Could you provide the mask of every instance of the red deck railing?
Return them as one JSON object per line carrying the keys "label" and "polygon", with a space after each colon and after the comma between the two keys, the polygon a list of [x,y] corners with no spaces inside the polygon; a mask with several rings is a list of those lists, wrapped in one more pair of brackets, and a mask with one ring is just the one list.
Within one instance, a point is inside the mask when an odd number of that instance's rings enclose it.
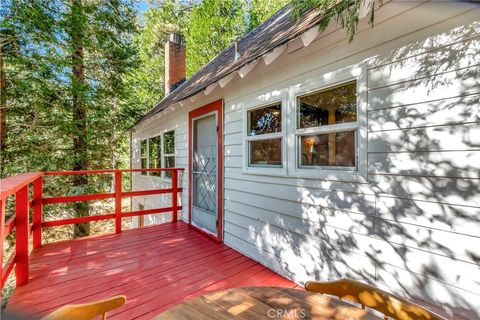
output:
{"label": "red deck railing", "polygon": [[[115,233],[122,233],[122,218],[172,212],[172,222],[176,222],[178,210],[183,209],[178,204],[178,193],[184,191],[178,185],[178,173],[185,169],[177,168],[162,168],[158,169],[101,170],[69,171],[30,173],[17,175],[0,180],[0,243],[2,247],[0,251],[0,260],[3,264],[3,244],[8,235],[15,229],[15,249],[1,269],[1,288],[3,288],[11,272],[15,269],[16,281],[16,287],[28,283],[29,275],[29,255],[30,251],[29,244],[30,236],[33,237],[33,248],[38,248],[42,246],[42,230],[46,228],[95,221],[115,219]],[[75,175],[77,174],[113,174],[115,184],[114,193],[90,194],[71,196],[51,197],[47,198],[43,196],[43,177],[48,176]],[[55,204],[94,200],[111,199],[115,199],[114,213],[49,221],[43,221],[43,204]],[[160,172],[163,171],[172,171],[171,188],[123,192],[122,187],[122,177],[123,173],[144,172]],[[159,194],[171,194],[171,206],[137,211],[122,212],[122,198]],[[5,222],[6,199],[11,196],[15,196],[15,213]],[[30,201],[30,186],[33,187],[33,199]],[[30,223],[30,209],[32,209],[32,218]]]}

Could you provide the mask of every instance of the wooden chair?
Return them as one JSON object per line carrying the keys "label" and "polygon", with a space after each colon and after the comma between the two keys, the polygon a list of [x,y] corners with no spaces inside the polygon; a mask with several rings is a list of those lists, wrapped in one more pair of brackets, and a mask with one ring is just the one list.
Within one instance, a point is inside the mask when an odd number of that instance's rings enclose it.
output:
{"label": "wooden chair", "polygon": [[350,279],[341,279],[341,280],[329,282],[320,282],[310,281],[305,284],[306,291],[309,291],[336,296],[336,297],[361,304],[363,308],[368,307],[383,313],[386,319],[391,318],[399,320],[446,320],[446,319],[424,308],[395,295],[369,285]]}
{"label": "wooden chair", "polygon": [[77,304],[67,305],[60,308],[40,320],[63,320],[67,319],[72,320],[89,320],[102,315],[102,319],[105,320],[107,312],[120,307],[126,303],[126,296],[120,295],[106,299],[89,303],[81,304]]}

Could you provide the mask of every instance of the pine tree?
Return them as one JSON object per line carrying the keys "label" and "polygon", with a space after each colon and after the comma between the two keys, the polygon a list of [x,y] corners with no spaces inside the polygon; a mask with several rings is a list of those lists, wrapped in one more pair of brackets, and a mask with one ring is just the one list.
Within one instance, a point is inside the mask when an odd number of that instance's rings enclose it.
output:
{"label": "pine tree", "polygon": [[274,0],[276,1],[268,0],[250,0],[248,4],[248,26],[247,31],[251,31],[262,23],[279,10],[290,2],[290,0]]}
{"label": "pine tree", "polygon": [[[72,65],[71,80],[72,109],[73,139],[73,171],[87,170],[88,153],[87,146],[87,115],[85,94],[88,89],[86,83],[85,74],[84,47],[86,27],[86,19],[84,9],[82,4],[82,0],[71,0],[67,31],[70,41]],[[88,202],[74,202],[75,217],[81,217],[88,216]],[[73,187],[85,190],[88,185],[88,179],[87,175],[82,175],[73,175]],[[90,235],[89,223],[82,223],[74,225],[74,236]]]}
{"label": "pine tree", "polygon": [[330,23],[333,19],[339,22],[342,28],[346,29],[350,41],[352,41],[358,26],[360,12],[363,6],[369,10],[369,21],[372,27],[373,27],[375,12],[375,8],[383,4],[383,0],[312,0],[292,0],[292,14],[295,19],[300,19],[305,12],[312,10],[317,10],[322,16],[319,22],[319,29],[324,30]]}
{"label": "pine tree", "polygon": [[193,1],[189,0],[164,0],[157,3],[144,12],[142,17],[143,21],[141,30],[136,36],[134,40],[140,63],[127,78],[130,85],[130,95],[131,105],[136,107],[131,109],[131,113],[136,113],[138,118],[140,117],[158,101],[164,96],[164,76],[165,72],[164,63],[164,50],[165,44],[169,37],[170,33],[175,32],[185,35],[190,13],[193,7]]}
{"label": "pine tree", "polygon": [[[24,172],[116,168],[129,168],[129,128],[163,96],[164,58],[163,49],[170,32],[184,33],[187,41],[187,56],[190,76],[239,37],[259,23],[275,10],[266,0],[207,0],[200,2],[193,0],[163,0],[153,4],[142,19],[135,10],[135,0],[28,0],[0,0],[0,38],[1,58],[0,72],[0,138],[2,142],[0,173],[2,177]],[[112,179],[107,177],[78,175],[70,177],[48,178],[45,184],[45,196],[77,195],[111,190]],[[89,215],[89,206],[82,202],[63,206],[46,206],[44,211],[47,219],[60,213],[75,216]],[[74,228],[74,236],[88,235],[89,224],[81,224]]]}
{"label": "pine tree", "polygon": [[192,75],[222,51],[232,44],[236,39],[245,34],[247,23],[245,19],[245,2],[240,0],[206,0],[195,5],[191,13],[186,34],[187,73],[187,77]]}
{"label": "pine tree", "polygon": [[[127,93],[130,89],[126,82],[127,75],[138,65],[137,53],[133,45],[133,39],[136,32],[136,14],[133,1],[123,0],[101,1],[71,0],[67,2],[59,0],[54,1],[38,0],[25,1],[17,0],[2,0],[1,41],[9,40],[11,50],[4,51],[4,67],[6,83],[5,93],[8,100],[7,127],[9,133],[2,156],[5,175],[33,171],[97,169],[122,166],[117,160],[112,165],[112,154],[120,150],[126,153],[127,129],[137,119],[137,115],[130,112],[131,108]],[[80,175],[74,175],[71,180],[57,179],[46,184],[46,192],[53,195],[82,194],[92,191],[98,192],[110,187],[107,179],[93,176],[91,181]],[[88,215],[88,207],[84,202],[57,209],[69,212],[74,216]],[[74,236],[88,235],[88,224],[75,226]],[[54,208],[45,208],[46,215],[53,212]]]}
{"label": "pine tree", "polygon": [[[6,133],[7,135],[6,126],[6,121],[7,101],[5,93],[6,87],[6,82],[4,70],[4,64],[3,59],[4,53],[4,44],[0,44],[0,154],[2,154],[5,147]],[[2,172],[0,172],[0,177],[2,176]],[[2,159],[0,157],[0,164]]]}

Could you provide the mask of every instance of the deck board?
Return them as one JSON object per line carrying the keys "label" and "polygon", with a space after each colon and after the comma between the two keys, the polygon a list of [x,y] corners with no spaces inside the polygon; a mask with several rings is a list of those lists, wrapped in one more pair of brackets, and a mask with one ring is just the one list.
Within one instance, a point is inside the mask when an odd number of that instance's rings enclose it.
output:
{"label": "deck board", "polygon": [[106,235],[98,237],[91,237],[47,245],[33,251],[30,258],[30,280],[28,284],[16,289],[7,307],[8,312],[20,311],[31,317],[43,316],[65,304],[87,302],[119,294],[127,295],[127,304],[109,314],[109,319],[150,319],[165,310],[183,301],[212,291],[243,286],[269,286],[296,287],[296,284],[284,278],[267,268],[223,244],[218,243],[196,231],[183,222],[165,224],[126,231],[119,235]]}

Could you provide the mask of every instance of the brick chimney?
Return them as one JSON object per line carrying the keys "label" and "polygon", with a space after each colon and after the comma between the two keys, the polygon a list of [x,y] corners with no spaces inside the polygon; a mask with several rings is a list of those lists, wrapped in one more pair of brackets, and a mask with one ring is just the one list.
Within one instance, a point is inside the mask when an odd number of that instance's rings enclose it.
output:
{"label": "brick chimney", "polygon": [[181,34],[175,33],[171,33],[169,39],[165,45],[165,95],[167,95],[174,90],[181,84],[185,81],[186,77],[186,57],[185,42],[184,38]]}

